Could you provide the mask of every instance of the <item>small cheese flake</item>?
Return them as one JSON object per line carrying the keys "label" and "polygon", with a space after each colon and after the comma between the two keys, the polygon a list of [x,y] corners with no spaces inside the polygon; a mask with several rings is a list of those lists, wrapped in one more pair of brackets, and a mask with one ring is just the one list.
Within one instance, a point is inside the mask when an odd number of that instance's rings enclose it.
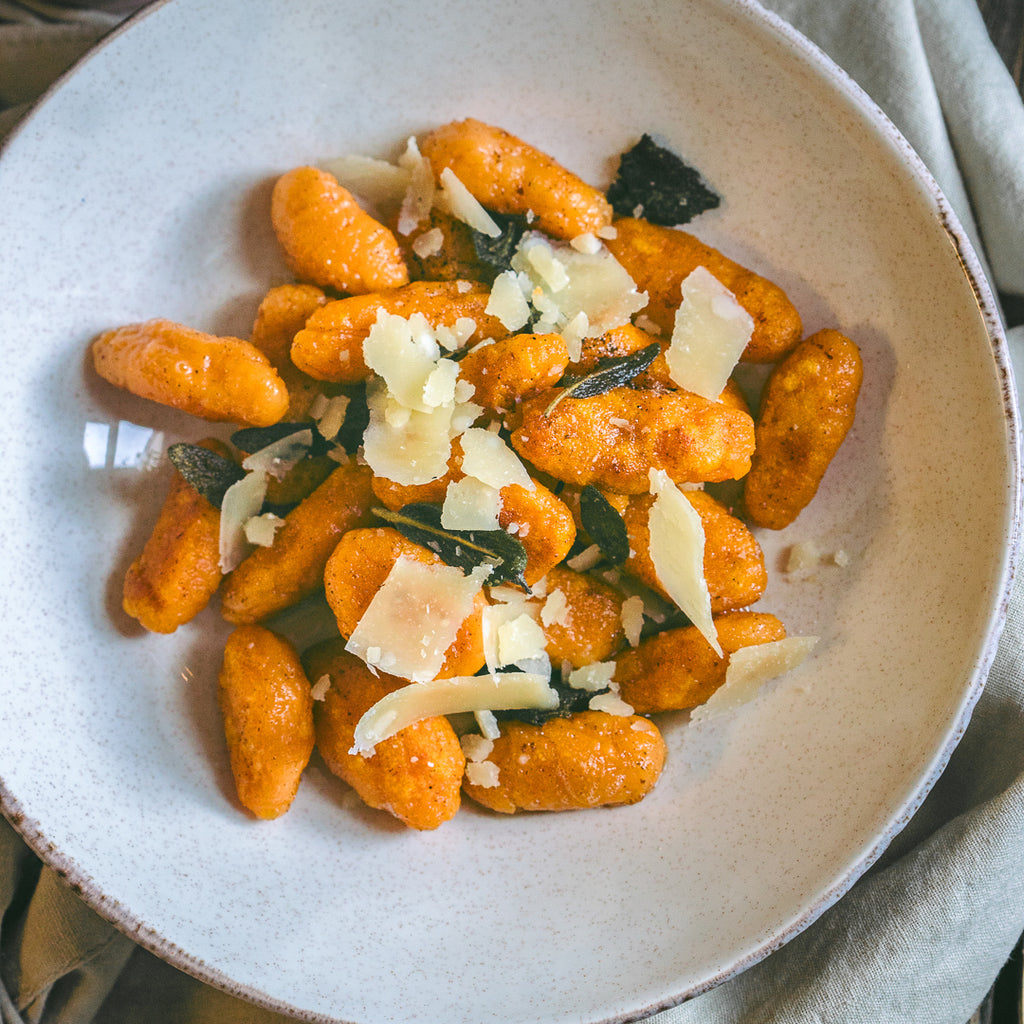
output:
{"label": "small cheese flake", "polygon": [[644,598],[638,595],[634,595],[624,599],[621,610],[621,619],[625,636],[630,646],[635,648],[639,644],[644,622]]}
{"label": "small cheese flake", "polygon": [[492,285],[485,311],[488,315],[495,316],[508,331],[517,331],[527,324],[531,315],[528,301],[521,288],[517,274],[511,270],[500,273]]}
{"label": "small cheese flake", "polygon": [[324,701],[331,685],[331,678],[329,674],[323,674],[311,687],[310,693],[313,699],[317,701]]}
{"label": "small cheese flake", "polygon": [[784,571],[788,573],[797,573],[815,569],[819,566],[821,554],[816,544],[812,541],[802,541],[791,546],[786,555]]}
{"label": "small cheese flake", "polygon": [[472,613],[475,599],[481,588],[479,580],[472,575],[466,576],[457,568],[440,564],[427,564],[403,556],[398,559],[351,634],[345,648],[372,666],[392,675],[416,681],[429,681],[436,677],[462,624]]}
{"label": "small cheese flake", "polygon": [[501,507],[500,490],[469,476],[448,484],[441,513],[441,526],[448,530],[479,530],[488,531],[498,529],[498,519]]}
{"label": "small cheese flake", "polygon": [[849,565],[851,560],[849,553],[845,550],[840,548],[835,551],[833,555],[833,560],[836,565],[840,567],[845,567]]}
{"label": "small cheese flake", "polygon": [[[502,651],[501,646],[502,629],[523,616],[533,617],[539,614],[536,602],[530,602],[521,593],[519,599],[490,604],[484,608],[481,614],[481,632],[485,663],[489,671],[496,672],[514,662],[503,661],[503,656],[511,651],[514,634],[509,632],[505,634],[506,651]],[[491,588],[490,594],[493,599],[496,592],[507,588]],[[550,674],[550,663],[543,669]]]}
{"label": "small cheese flake", "polygon": [[469,428],[459,437],[463,453],[462,466],[463,473],[499,490],[514,484],[531,491],[537,488],[519,457],[506,444],[499,435],[482,428]]}
{"label": "small cheese flake", "polygon": [[469,762],[465,770],[465,777],[470,784],[484,788],[493,788],[499,784],[499,766],[491,761]]}
{"label": "small cheese flake", "polygon": [[489,710],[476,710],[473,715],[482,736],[487,739],[493,741],[500,737],[500,726],[493,712]]}
{"label": "small cheese flake", "polygon": [[568,626],[571,617],[567,599],[565,593],[559,589],[555,589],[548,594],[540,613],[541,623],[545,626],[557,625]]}
{"label": "small cheese flake", "polygon": [[485,760],[493,750],[494,745],[493,741],[480,734],[467,733],[460,737],[460,744],[467,760],[471,762],[479,762]]}
{"label": "small cheese flake", "polygon": [[246,522],[260,512],[266,495],[267,477],[263,472],[250,472],[226,489],[222,503],[219,528],[219,563],[222,574],[230,572],[241,562],[248,550],[244,529]]}
{"label": "small cheese flake", "polygon": [[572,569],[577,572],[584,572],[592,568],[601,561],[603,555],[599,546],[595,544],[589,546],[578,554],[567,560],[566,564]]}
{"label": "small cheese flake", "polygon": [[570,240],[570,244],[575,251],[590,255],[594,255],[600,252],[603,247],[599,238],[593,233],[588,232],[580,235],[576,236]]}
{"label": "small cheese flake", "polygon": [[501,229],[486,210],[451,169],[446,167],[441,172],[439,178],[444,198],[452,215],[480,233],[492,238],[501,236]]}
{"label": "small cheese flake", "polygon": [[444,234],[441,228],[433,227],[416,237],[411,246],[414,253],[422,259],[435,255],[442,250],[444,242]]}
{"label": "small cheese flake", "polygon": [[615,662],[600,662],[584,666],[573,670],[568,677],[568,686],[593,692],[606,689],[612,684],[616,666]]}
{"label": "small cheese flake", "polygon": [[355,728],[351,753],[370,756],[378,744],[415,722],[438,716],[485,710],[512,710],[522,708],[552,710],[558,706],[558,694],[549,686],[547,676],[522,671],[473,676],[461,676],[410,684],[388,694],[370,708],[360,719]]}
{"label": "small cheese flake", "polygon": [[589,710],[601,711],[614,716],[625,717],[631,716],[634,712],[634,708],[611,693],[596,694],[589,702]]}
{"label": "small cheese flake", "polygon": [[502,666],[516,665],[536,659],[546,658],[546,637],[541,627],[529,613],[523,613],[499,626],[497,631],[498,659]]}
{"label": "small cheese flake", "polygon": [[804,661],[819,641],[815,636],[794,636],[777,641],[741,648],[730,655],[724,683],[705,703],[692,711],[691,720],[698,721],[733,710],[754,699],[766,682],[794,669]]}
{"label": "small cheese flake", "polygon": [[705,537],[701,519],[691,504],[663,470],[650,469],[651,493],[656,496],[648,517],[650,555],[659,581],[673,601],[687,616],[719,656],[723,655],[712,616],[709,591],[704,575],[704,559]]}
{"label": "small cheese flake", "polygon": [[265,513],[260,515],[252,517],[245,522],[243,529],[246,540],[250,543],[258,546],[269,547],[273,545],[276,533],[285,523],[284,519],[272,513]]}
{"label": "small cheese flake", "polygon": [[350,401],[349,397],[345,395],[337,395],[329,399],[322,394],[316,397],[324,401],[317,404],[315,412],[312,406],[310,412],[317,424],[318,431],[327,441],[332,441],[336,438],[344,423]]}
{"label": "small cheese flake", "polygon": [[321,168],[334,176],[342,186],[359,198],[365,200],[374,207],[381,210],[396,208],[400,205],[409,186],[412,172],[408,166],[401,166],[363,155],[353,154],[332,159],[323,163]]}
{"label": "small cheese flake", "polygon": [[399,159],[399,166],[409,172],[409,182],[403,199],[397,224],[398,233],[404,236],[411,234],[429,215],[435,199],[436,187],[431,164],[420,152],[415,137],[410,137],[405,151]]}
{"label": "small cheese flake", "polygon": [[705,268],[699,265],[681,283],[682,301],[675,314],[674,326],[666,356],[671,377],[678,386],[711,400],[717,400],[751,337],[754,325],[752,317],[736,300],[734,295]]}

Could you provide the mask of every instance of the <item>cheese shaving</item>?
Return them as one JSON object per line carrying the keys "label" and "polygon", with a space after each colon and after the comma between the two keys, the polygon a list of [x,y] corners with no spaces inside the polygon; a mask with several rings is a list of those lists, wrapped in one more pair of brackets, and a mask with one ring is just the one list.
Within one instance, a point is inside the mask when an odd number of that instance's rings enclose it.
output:
{"label": "cheese shaving", "polygon": [[450,212],[473,229],[491,238],[498,238],[501,234],[501,229],[485,209],[450,168],[443,168],[439,177],[444,199]]}
{"label": "cheese shaving", "polygon": [[250,472],[226,489],[222,503],[219,530],[219,563],[222,574],[231,572],[244,558],[249,548],[244,531],[245,523],[260,512],[266,495],[267,479],[263,472]]}
{"label": "cheese shaving", "polygon": [[681,283],[682,301],[675,314],[674,327],[666,356],[671,378],[682,388],[711,400],[718,399],[752,334],[754,325],[752,317],[736,300],[735,296],[704,267],[698,266]]}
{"label": "cheese shaving", "polygon": [[388,694],[370,708],[360,719],[354,731],[352,754],[372,755],[376,745],[418,721],[436,716],[487,710],[512,710],[522,708],[553,709],[558,706],[558,694],[549,686],[547,677],[538,674],[515,672],[488,675],[454,677],[410,684]]}
{"label": "cheese shaving", "polygon": [[698,721],[735,709],[754,699],[766,682],[792,670],[804,661],[819,641],[816,636],[796,636],[763,644],[741,648],[730,655],[724,682],[705,703],[692,711],[691,720]]}
{"label": "cheese shaving", "polygon": [[499,435],[483,428],[469,428],[459,437],[463,453],[461,466],[463,473],[499,490],[514,483],[532,492],[535,486],[520,458],[510,449]]}
{"label": "cheese shaving", "polygon": [[441,527],[450,530],[494,530],[499,528],[498,519],[501,507],[500,490],[469,476],[448,485],[441,513]]}
{"label": "cheese shaving", "polygon": [[657,496],[649,514],[650,555],[659,581],[672,600],[687,616],[719,656],[723,655],[712,616],[709,592],[704,574],[705,535],[701,519],[689,501],[663,470],[650,469],[651,493]]}
{"label": "cheese shaving", "polygon": [[441,564],[428,564],[404,556],[399,558],[350,635],[345,649],[363,660],[366,664],[392,675],[416,681],[430,681],[441,671],[448,650],[463,623],[473,612],[475,599],[481,588],[481,581],[473,574],[466,576],[459,569]]}

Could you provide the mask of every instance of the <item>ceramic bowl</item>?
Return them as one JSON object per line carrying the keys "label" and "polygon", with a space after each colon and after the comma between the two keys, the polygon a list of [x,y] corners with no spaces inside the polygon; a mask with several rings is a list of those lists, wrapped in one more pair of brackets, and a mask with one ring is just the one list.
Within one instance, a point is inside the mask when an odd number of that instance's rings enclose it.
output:
{"label": "ceramic bowl", "polygon": [[[990,294],[955,218],[909,147],[848,78],[781,22],[742,0],[668,0],[625,5],[527,0],[505,9],[464,0],[376,5],[308,0],[177,0],[147,8],[63,79],[9,141],[0,160],[3,518],[6,525],[0,763],[3,809],[39,853],[130,936],[201,979],[307,1019],[359,1023],[613,1021],[636,1018],[704,990],[770,953],[840,897],[902,827],[939,773],[967,723],[996,643],[1016,529],[1016,442],[1006,358]],[[698,724],[667,722],[668,767],[652,796],[629,809],[503,817],[468,808],[436,833],[417,834],[353,803],[345,786],[314,762],[290,813],[270,824],[247,818],[233,796],[213,690],[225,628],[215,607],[172,636],[141,635],[120,612],[120,577],[148,531],[167,479],[153,457],[170,439],[202,436],[194,421],[115,392],[91,373],[88,341],[107,327],[161,315],[218,333],[247,335],[261,293],[287,277],[268,222],[270,184],[286,168],[354,153],[393,159],[409,136],[467,115],[504,126],[598,185],[609,183],[617,154],[649,130],[699,168],[725,201],[692,230],[785,287],[810,331],[834,325],[859,341],[866,379],[856,423],[813,504],[788,530],[761,536],[773,582],[758,607],[778,613],[792,633],[821,637],[811,659],[740,708]],[[786,552],[809,541],[824,555],[811,571],[785,573]]]}

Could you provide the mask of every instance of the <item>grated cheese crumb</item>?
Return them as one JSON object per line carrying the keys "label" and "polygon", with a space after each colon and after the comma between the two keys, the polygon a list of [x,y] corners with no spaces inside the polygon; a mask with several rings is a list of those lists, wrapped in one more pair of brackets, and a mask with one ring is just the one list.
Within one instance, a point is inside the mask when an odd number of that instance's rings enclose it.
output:
{"label": "grated cheese crumb", "polygon": [[621,610],[621,619],[625,636],[631,647],[638,647],[644,622],[644,601],[642,596],[635,595],[624,599]]}
{"label": "grated cheese crumb", "polygon": [[485,788],[493,788],[499,784],[499,766],[489,761],[471,762],[466,765],[465,775],[470,784]]}
{"label": "grated cheese crumb", "polygon": [[620,717],[627,717],[633,715],[633,708],[628,704],[612,694],[606,693],[596,695],[589,701],[589,710],[600,711]]}

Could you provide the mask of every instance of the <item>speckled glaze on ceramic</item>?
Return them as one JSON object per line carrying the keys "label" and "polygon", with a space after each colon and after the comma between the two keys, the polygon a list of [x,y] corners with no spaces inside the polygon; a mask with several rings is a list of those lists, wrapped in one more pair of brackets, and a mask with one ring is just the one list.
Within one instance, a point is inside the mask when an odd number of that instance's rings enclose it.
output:
{"label": "speckled glaze on ceramic", "polygon": [[[0,160],[0,327],[5,546],[0,782],[4,810],[47,861],[130,935],[200,978],[314,1021],[467,1023],[630,1020],[703,990],[770,952],[841,896],[905,822],[941,769],[967,722],[995,644],[1016,534],[1016,431],[1005,355],[988,290],[949,210],[903,141],[842,74],[781,23],[740,0],[672,0],[618,4],[524,0],[507,19],[494,6],[469,2],[363,4],[298,0],[172,0],[135,19],[67,77],[9,143]],[[774,579],[760,606],[822,640],[808,663],[736,712],[700,724],[668,723],[669,765],[654,794],[637,807],[579,814],[497,817],[469,808],[435,834],[415,834],[351,804],[343,785],[314,763],[290,814],[272,824],[250,821],[234,803],[213,693],[224,629],[214,608],[172,637],[140,635],[119,612],[120,576],[148,530],[166,483],[161,470],[147,470],[147,446],[203,433],[192,421],[112,392],[88,371],[86,344],[101,328],[158,315],[245,336],[262,291],[286,277],[267,222],[270,183],[284,168],[352,152],[393,157],[409,134],[470,114],[527,137],[597,184],[608,183],[616,154],[649,129],[697,165],[726,201],[694,226],[703,237],[784,285],[811,329],[838,325],[863,346],[866,382],[857,422],[813,507],[784,533],[762,537]],[[788,578],[779,571],[782,552],[797,539],[849,553],[851,564]]]}

